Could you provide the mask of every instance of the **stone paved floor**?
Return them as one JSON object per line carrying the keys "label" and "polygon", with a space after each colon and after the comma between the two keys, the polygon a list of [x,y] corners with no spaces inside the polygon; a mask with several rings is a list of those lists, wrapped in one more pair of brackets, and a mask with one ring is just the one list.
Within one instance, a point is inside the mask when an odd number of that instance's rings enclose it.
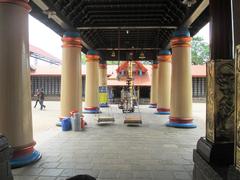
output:
{"label": "stone paved floor", "polygon": [[155,110],[151,109],[146,106],[139,106],[143,120],[143,125],[140,127],[128,127],[123,124],[124,115],[118,110],[117,106],[113,106],[110,110],[103,109],[103,114],[113,113],[116,121],[114,125],[106,126],[97,126],[95,121],[93,120],[96,115],[85,115],[88,126],[84,132],[62,132],[60,128],[54,126],[59,110],[59,102],[46,102],[47,108],[44,112],[37,109],[33,109],[33,117],[34,137],[38,144],[36,148],[44,155],[40,161],[30,166],[13,170],[15,180],[63,180],[67,177],[79,174],[89,174],[95,177],[99,180],[109,179],[130,180],[136,179],[143,180],[190,180],[192,175],[193,162],[192,161],[192,151],[195,147],[198,139],[205,134],[205,103],[193,103],[193,116],[198,127],[195,129],[183,129],[169,128],[164,125],[167,121],[167,116],[163,116],[152,114]]}

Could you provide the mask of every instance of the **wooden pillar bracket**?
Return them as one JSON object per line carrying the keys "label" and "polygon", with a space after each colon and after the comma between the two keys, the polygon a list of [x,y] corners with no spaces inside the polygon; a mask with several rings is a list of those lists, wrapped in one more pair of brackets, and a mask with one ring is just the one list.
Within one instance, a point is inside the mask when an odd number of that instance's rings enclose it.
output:
{"label": "wooden pillar bracket", "polygon": [[236,72],[235,77],[236,87],[235,92],[236,90],[235,101],[236,104],[235,109],[235,116],[236,122],[235,131],[235,161],[236,167],[240,172],[240,43],[236,48],[235,71]]}
{"label": "wooden pillar bracket", "polygon": [[213,143],[232,143],[234,139],[234,131],[233,133],[234,125],[234,109],[235,105],[234,100],[234,86],[235,82],[234,73],[234,61],[231,59],[218,59],[216,60],[212,60],[207,63],[207,84],[208,88],[207,93],[207,106],[206,127],[207,125],[206,136],[207,140]]}

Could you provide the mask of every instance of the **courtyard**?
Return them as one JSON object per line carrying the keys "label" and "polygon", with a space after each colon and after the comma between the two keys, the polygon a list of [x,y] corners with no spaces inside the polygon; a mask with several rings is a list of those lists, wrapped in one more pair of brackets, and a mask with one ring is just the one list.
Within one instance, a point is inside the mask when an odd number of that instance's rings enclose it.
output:
{"label": "courtyard", "polygon": [[37,108],[32,108],[34,138],[37,143],[36,149],[42,153],[42,159],[36,163],[25,167],[13,170],[14,180],[64,180],[69,177],[79,174],[88,174],[99,180],[109,179],[130,180],[136,179],[157,180],[188,180],[192,179],[192,172],[193,166],[192,153],[196,146],[197,141],[200,137],[205,136],[205,127],[206,107],[206,103],[193,103],[193,114],[194,122],[198,127],[194,129],[182,129],[165,127],[165,124],[168,120],[168,116],[153,114],[157,109],[148,108],[148,105],[140,105],[140,110],[143,121],[142,127],[129,127],[123,124],[125,115],[122,112],[116,105],[111,105],[111,108],[100,109],[103,113],[98,116],[112,114],[115,119],[115,123],[107,126],[98,126],[94,119],[99,115],[86,114],[85,119],[88,125],[84,131],[77,132],[69,131],[63,132],[60,127],[55,126],[60,113],[60,103],[57,101],[47,101],[45,110],[41,111]]}

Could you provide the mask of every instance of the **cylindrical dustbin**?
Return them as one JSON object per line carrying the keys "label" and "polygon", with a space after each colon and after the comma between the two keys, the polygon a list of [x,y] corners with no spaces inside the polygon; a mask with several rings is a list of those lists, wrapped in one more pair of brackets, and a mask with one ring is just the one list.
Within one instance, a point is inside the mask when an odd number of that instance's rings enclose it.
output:
{"label": "cylindrical dustbin", "polygon": [[11,150],[6,137],[1,134],[0,135],[0,179],[3,180],[13,180],[13,177],[11,172],[10,163],[9,164],[10,157],[12,153],[12,150]]}
{"label": "cylindrical dustbin", "polygon": [[70,131],[71,129],[71,120],[68,116],[68,118],[64,118],[61,123],[62,125],[62,130],[65,131]]}
{"label": "cylindrical dustbin", "polygon": [[75,131],[80,131],[80,113],[77,112],[72,114],[74,115],[71,117],[72,130]]}

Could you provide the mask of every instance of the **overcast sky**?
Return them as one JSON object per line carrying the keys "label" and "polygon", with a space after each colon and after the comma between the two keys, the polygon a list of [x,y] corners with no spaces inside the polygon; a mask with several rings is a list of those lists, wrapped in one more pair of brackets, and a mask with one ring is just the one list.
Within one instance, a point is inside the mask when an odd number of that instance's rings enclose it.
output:
{"label": "overcast sky", "polygon": [[[38,47],[48,52],[54,56],[60,59],[61,59],[62,54],[61,53],[61,47],[62,43],[61,41],[61,37],[49,28],[31,16],[29,14],[29,38],[30,44]],[[203,37],[206,42],[209,42],[209,25],[207,24],[206,26],[202,28],[197,35]]]}

